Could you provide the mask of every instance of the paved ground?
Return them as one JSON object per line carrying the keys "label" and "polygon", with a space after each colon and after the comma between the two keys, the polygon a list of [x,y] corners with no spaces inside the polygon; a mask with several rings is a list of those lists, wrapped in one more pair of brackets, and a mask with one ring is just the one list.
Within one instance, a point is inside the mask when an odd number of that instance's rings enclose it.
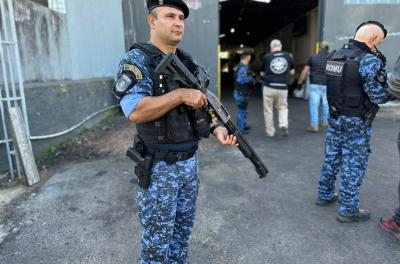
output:
{"label": "paved ground", "polygon": [[[400,243],[377,227],[380,216],[390,216],[398,202],[397,189],[400,168],[396,140],[400,124],[394,120],[399,111],[388,111],[375,121],[372,143],[373,150],[366,179],[362,189],[362,205],[372,210],[372,218],[369,222],[357,224],[340,224],[335,219],[336,205],[324,208],[316,207],[313,202],[316,195],[316,186],[323,157],[325,131],[315,134],[305,132],[308,116],[307,102],[296,100],[290,100],[290,136],[286,139],[278,136],[270,140],[264,136],[260,97],[253,97],[250,106],[250,124],[253,128],[247,137],[270,170],[269,176],[262,180],[258,178],[250,162],[241,156],[239,151],[216,144],[215,139],[203,140],[200,151],[201,169],[201,188],[198,203],[197,218],[191,243],[191,263],[197,264],[212,263],[302,263],[306,264],[317,263],[335,264],[346,263],[400,263]],[[5,207],[0,213],[0,263],[14,264],[59,263],[108,263],[117,264],[138,263],[140,229],[134,197],[137,191],[136,180],[132,172],[133,164],[124,156],[124,152],[132,137],[133,126],[128,124],[121,118],[115,118],[115,125],[71,146],[72,150],[59,154],[62,160],[44,174],[50,176],[39,188],[29,189],[24,196]],[[82,159],[70,160],[74,153],[86,152]],[[224,101],[233,114],[233,102],[229,99]]]}

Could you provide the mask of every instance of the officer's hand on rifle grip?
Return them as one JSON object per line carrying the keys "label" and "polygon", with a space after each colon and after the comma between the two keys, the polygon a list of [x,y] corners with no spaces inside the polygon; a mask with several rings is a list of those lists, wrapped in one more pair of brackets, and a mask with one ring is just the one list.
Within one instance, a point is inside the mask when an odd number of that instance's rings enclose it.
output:
{"label": "officer's hand on rifle grip", "polygon": [[201,108],[202,107],[207,106],[207,99],[205,95],[199,90],[182,88],[180,89],[179,89],[181,93],[181,96],[183,103],[195,109]]}

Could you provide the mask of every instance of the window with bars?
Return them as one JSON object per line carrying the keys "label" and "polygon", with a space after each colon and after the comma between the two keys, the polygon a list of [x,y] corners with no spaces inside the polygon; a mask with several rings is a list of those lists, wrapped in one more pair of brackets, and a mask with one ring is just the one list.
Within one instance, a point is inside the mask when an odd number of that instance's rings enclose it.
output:
{"label": "window with bars", "polygon": [[48,0],[48,4],[49,8],[61,13],[66,13],[65,0]]}

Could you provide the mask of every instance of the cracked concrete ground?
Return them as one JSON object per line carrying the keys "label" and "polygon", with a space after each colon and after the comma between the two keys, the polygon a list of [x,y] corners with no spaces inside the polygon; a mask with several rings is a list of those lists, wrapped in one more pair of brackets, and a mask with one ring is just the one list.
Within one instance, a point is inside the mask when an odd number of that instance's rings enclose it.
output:
{"label": "cracked concrete ground", "polygon": [[[333,264],[348,263],[398,263],[400,258],[400,242],[378,228],[379,217],[390,217],[398,203],[397,186],[399,179],[399,158],[396,141],[399,130],[398,109],[383,110],[375,121],[369,169],[361,191],[362,206],[372,210],[372,219],[367,223],[342,224],[335,221],[336,205],[322,208],[314,205],[317,181],[323,158],[325,130],[317,134],[310,134],[305,131],[308,120],[308,107],[306,101],[290,100],[290,134],[287,139],[282,137],[266,138],[264,134],[261,97],[253,96],[249,108],[249,122],[253,129],[247,137],[270,170],[268,177],[260,180],[249,161],[243,157],[239,151],[217,144],[214,139],[203,140],[200,147],[201,187],[198,202],[197,217],[190,247],[191,263],[197,264],[210,263],[302,263],[306,264],[319,263]],[[125,155],[126,148],[130,145],[134,128],[121,117],[117,117],[98,131],[86,134],[59,154],[55,164],[42,172],[46,180],[40,186],[30,189],[21,197],[5,206],[0,213],[0,263],[10,264],[45,263],[51,264],[64,263],[72,264],[107,263],[117,264],[138,263],[140,231],[135,200],[137,185],[133,170],[133,164]],[[224,102],[231,113],[236,112],[231,97]]]}

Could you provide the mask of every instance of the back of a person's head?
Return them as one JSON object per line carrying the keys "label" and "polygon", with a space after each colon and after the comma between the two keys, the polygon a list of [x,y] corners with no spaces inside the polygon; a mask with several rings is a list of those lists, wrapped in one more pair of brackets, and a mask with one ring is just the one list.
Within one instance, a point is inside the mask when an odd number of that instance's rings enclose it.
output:
{"label": "back of a person's head", "polygon": [[327,41],[322,41],[320,44],[320,49],[324,51],[329,51],[330,47],[330,43]]}
{"label": "back of a person's head", "polygon": [[270,43],[270,48],[273,49],[277,49],[282,48],[282,44],[280,40],[278,39],[273,39]]}

